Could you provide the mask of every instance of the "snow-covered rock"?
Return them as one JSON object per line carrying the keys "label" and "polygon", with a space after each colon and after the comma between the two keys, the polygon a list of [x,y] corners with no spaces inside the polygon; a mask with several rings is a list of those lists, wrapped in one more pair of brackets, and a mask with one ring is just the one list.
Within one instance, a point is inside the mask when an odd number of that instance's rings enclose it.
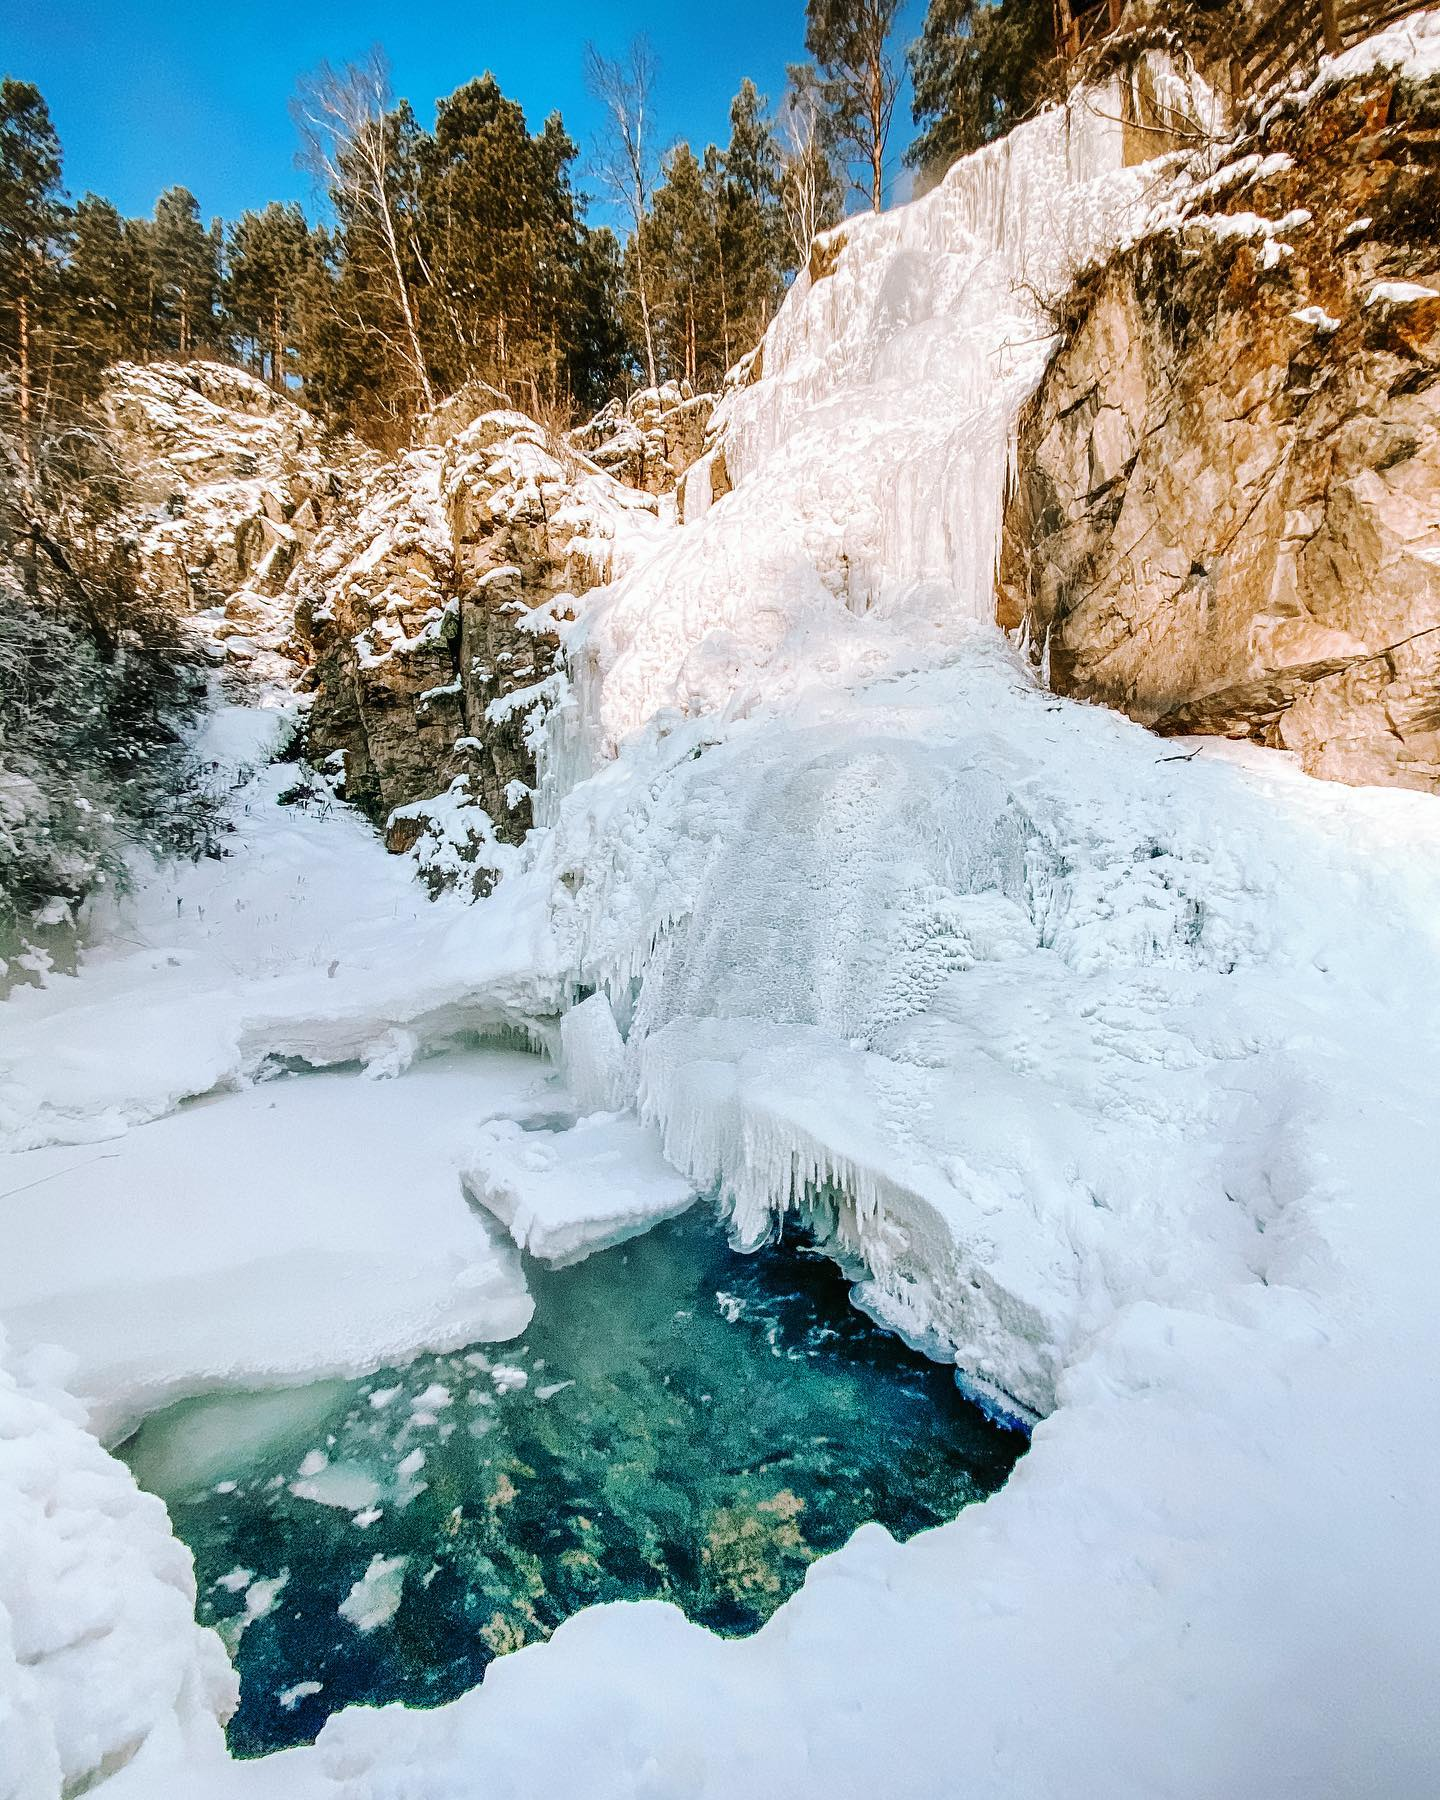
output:
{"label": "snow-covered rock", "polygon": [[570,441],[601,469],[627,485],[653,495],[667,494],[678,486],[706,446],[707,431],[718,396],[693,392],[688,382],[669,381],[657,387],[642,388],[624,400],[614,399],[591,419],[570,433]]}
{"label": "snow-covered rock", "polygon": [[[353,513],[336,522],[290,579],[299,628],[313,666],[316,695],[309,722],[311,755],[342,759],[344,795],[385,826],[392,849],[410,849],[463,799],[475,814],[472,828],[445,831],[462,854],[467,839],[518,842],[531,824],[535,728],[565,691],[555,676],[559,629],[580,594],[623,569],[632,542],[658,529],[653,501],[598,472],[520,413],[492,410],[478,414],[439,444],[424,444],[376,470]],[[429,855],[430,874],[460,873]],[[425,802],[444,793],[449,801],[427,810]],[[472,878],[489,867],[470,858]]]}
{"label": "snow-covered rock", "polygon": [[268,606],[334,506],[339,495],[375,459],[352,440],[326,433],[316,419],[288,397],[238,368],[204,361],[186,364],[116,364],[107,374],[102,406],[121,464],[140,508],[134,520],[140,579],[184,609],[223,606],[227,615],[215,632],[222,639],[269,635],[262,648],[274,654],[289,634],[289,610]]}
{"label": "snow-covered rock", "polygon": [[[1421,142],[1440,82],[1399,81],[1383,69],[1319,91],[1306,105],[1271,108],[1247,137],[1198,154],[1163,198],[1160,221],[1089,276],[1067,303],[1066,339],[1021,423],[1001,567],[1001,618],[1024,628],[1056,691],[1107,702],[1162,730],[1246,736],[1299,753],[1312,774],[1440,791],[1440,305],[1433,230],[1435,176]],[[1395,49],[1432,29],[1423,19],[1394,33]]]}

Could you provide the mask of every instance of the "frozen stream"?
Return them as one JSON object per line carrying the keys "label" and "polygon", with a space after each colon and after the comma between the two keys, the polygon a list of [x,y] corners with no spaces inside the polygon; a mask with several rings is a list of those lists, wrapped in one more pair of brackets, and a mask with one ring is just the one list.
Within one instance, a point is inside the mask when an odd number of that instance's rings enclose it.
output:
{"label": "frozen stream", "polygon": [[314,1737],[327,1715],[354,1701],[436,1705],[476,1685],[492,1657],[544,1636],[585,1604],[643,1597],[670,1598],[701,1623],[728,1635],[754,1631],[799,1584],[809,1563],[873,1518],[904,1539],[1003,1484],[1024,1441],[993,1426],[957,1393],[949,1371],[912,1353],[850,1306],[845,1280],[827,1259],[788,1245],[740,1257],[703,1205],[641,1238],[560,1271],[530,1266],[536,1319],[518,1342],[419,1360],[363,1380],[183,1401],[149,1417],[121,1451],[143,1485],[160,1494],[196,1559],[200,1621],[217,1625],[237,1658],[242,1704],[229,1730],[233,1749],[250,1755]]}

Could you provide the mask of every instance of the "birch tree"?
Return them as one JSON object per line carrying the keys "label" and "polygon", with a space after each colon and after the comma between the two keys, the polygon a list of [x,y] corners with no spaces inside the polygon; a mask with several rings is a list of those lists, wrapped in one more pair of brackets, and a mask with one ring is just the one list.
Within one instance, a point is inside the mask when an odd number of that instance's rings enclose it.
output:
{"label": "birch tree", "polygon": [[791,66],[787,92],[779,114],[780,170],[779,194],[795,268],[806,268],[815,238],[838,222],[843,212],[844,184],[835,167],[833,126],[823,96],[821,77],[811,64]]}
{"label": "birch tree", "polygon": [[301,139],[301,162],[329,192],[351,257],[368,261],[367,274],[390,305],[394,323],[387,328],[376,317],[366,321],[369,329],[385,331],[427,411],[434,406],[436,397],[422,341],[417,302],[412,281],[416,262],[407,213],[406,176],[408,107],[392,112],[388,64],[382,49],[376,45],[363,62],[335,68],[326,61],[301,81],[291,112]]}
{"label": "birch tree", "polygon": [[658,380],[652,309],[652,276],[643,241],[657,178],[657,160],[653,142],[652,98],[658,69],[646,39],[636,38],[622,59],[605,58],[592,43],[585,47],[585,72],[587,87],[604,112],[606,123],[596,142],[591,166],[613,201],[627,217],[631,228],[633,276],[650,386]]}

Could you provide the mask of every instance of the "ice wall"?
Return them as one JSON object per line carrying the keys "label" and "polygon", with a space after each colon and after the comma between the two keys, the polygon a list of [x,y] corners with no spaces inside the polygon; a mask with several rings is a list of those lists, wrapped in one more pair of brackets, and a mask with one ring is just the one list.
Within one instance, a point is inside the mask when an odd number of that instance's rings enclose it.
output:
{"label": "ice wall", "polygon": [[[1259,816],[1200,777],[1183,812],[1148,740],[1098,715],[1055,714],[993,624],[993,578],[1013,423],[1052,346],[1048,301],[1149,208],[1161,166],[1126,167],[1125,93],[1117,83],[1053,110],[956,167],[930,196],[891,213],[848,221],[822,242],[764,340],[754,381],[731,388],[718,416],[731,491],[717,502],[704,464],[686,494],[687,524],[587,606],[566,643],[574,690],[546,746],[548,832],[538,870],[577,982],[604,991],[626,1036],[630,1089],[687,1175],[730,1196],[740,1236],[754,1242],[817,1186],[840,1196],[834,1228],[874,1275],[873,1305],[952,1346],[969,1373],[1043,1412],[1068,1348],[1097,1316],[1097,1266],[1156,1258],[1175,1221],[1156,1219],[1134,1144],[1173,1164],[1173,1206],[1183,1214],[1218,1176],[1213,1158],[1180,1156],[1105,1093],[1135,1086],[1119,1069],[1094,1081],[1087,1062],[1115,1048],[1089,1020],[1108,1006],[1165,1009],[1173,991],[1230,970],[1267,940],[1264,908],[1215,843],[1240,834],[1257,871],[1274,868]],[[1077,1079],[1035,1078],[1059,1044]],[[1079,1262],[1056,1244],[1085,1243]]]}
{"label": "ice wall", "polygon": [[[1004,477],[1014,415],[1042,372],[1052,337],[1044,306],[1140,203],[1154,171],[1124,168],[1123,96],[1117,84],[1056,110],[956,166],[935,191],[908,207],[848,221],[821,241],[763,342],[757,382],[730,392],[716,419],[734,492],[592,608],[570,642],[582,710],[605,752],[666,706],[688,712],[753,709],[807,680],[863,673],[905,643],[927,663],[975,622],[989,618]],[[700,514],[710,485],[702,465],[687,494],[687,515]],[[941,584],[920,596],[915,584]]]}

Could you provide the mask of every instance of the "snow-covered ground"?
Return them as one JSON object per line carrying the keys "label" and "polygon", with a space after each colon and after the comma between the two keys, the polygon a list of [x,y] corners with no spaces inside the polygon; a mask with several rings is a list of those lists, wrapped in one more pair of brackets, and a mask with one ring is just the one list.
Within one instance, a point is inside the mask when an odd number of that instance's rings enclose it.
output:
{"label": "snow-covered ground", "polygon": [[[1158,171],[1121,168],[1120,94],[1112,89],[972,157],[915,206],[849,224],[832,274],[798,283],[766,341],[763,378],[725,401],[730,492],[583,607],[568,640],[574,691],[547,723],[543,826],[490,901],[428,908],[353,822],[255,811],[252,851],[143,892],[75,979],[20,998],[8,1015],[6,1117],[17,1144],[87,1144],[281,1057],[398,1070],[421,1049],[528,1018],[575,1090],[549,1143],[537,1100],[490,1104],[464,1156],[470,1192],[492,1198],[520,1237],[565,1255],[659,1205],[663,1169],[613,1160],[626,1105],[653,1126],[679,1175],[728,1194],[746,1236],[828,1183],[838,1239],[870,1272],[859,1296],[1001,1404],[1040,1416],[1032,1450],[1001,1495],[903,1547],[867,1528],[751,1641],[718,1641],[659,1604],[597,1608],[491,1668],[481,1689],[438,1711],[340,1714],[312,1749],[230,1766],[198,1700],[150,1699],[151,1739],[102,1789],[117,1800],[232,1794],[358,1800],[488,1796],[1086,1797],[1430,1796],[1440,1787],[1431,1687],[1440,1658],[1440,1540],[1432,1526],[1440,1401],[1432,1297],[1440,1265],[1433,1122],[1440,1011],[1440,808],[1421,796],[1320,787],[1274,757],[1203,754],[1045,693],[986,621],[1011,425],[1048,349],[1037,299],[1153,202]],[[35,1700],[20,1674],[0,1680],[0,1732],[31,1730]],[[452,1077],[421,1061],[386,1092],[397,1109]],[[1430,16],[1390,35],[1393,59],[1440,42]],[[292,1095],[368,1091],[353,1075],[292,1079]],[[131,1133],[139,1151],[207,1109]],[[596,989],[566,1029],[551,1019],[580,988]],[[618,1172],[610,1214],[584,1183]],[[264,1106],[266,1086],[213,1107]]]}
{"label": "snow-covered ground", "polygon": [[400,1071],[425,1047],[450,1042],[459,1031],[498,1030],[521,1021],[547,1013],[552,997],[536,986],[544,949],[511,935],[477,934],[464,907],[429,903],[407,863],[378,854],[373,834],[359,817],[330,802],[312,775],[317,801],[276,805],[306,774],[299,764],[254,765],[289,733],[282,710],[226,707],[212,718],[199,752],[231,768],[238,782],[231,809],[237,828],[223,857],[155,872],[130,894],[98,911],[81,979],[16,990],[8,1002],[0,1058],[0,1140],[13,1149],[108,1138],[125,1125],[161,1116],[186,1099],[241,1081],[283,1058],[317,1068],[359,1061],[377,1073]]}

